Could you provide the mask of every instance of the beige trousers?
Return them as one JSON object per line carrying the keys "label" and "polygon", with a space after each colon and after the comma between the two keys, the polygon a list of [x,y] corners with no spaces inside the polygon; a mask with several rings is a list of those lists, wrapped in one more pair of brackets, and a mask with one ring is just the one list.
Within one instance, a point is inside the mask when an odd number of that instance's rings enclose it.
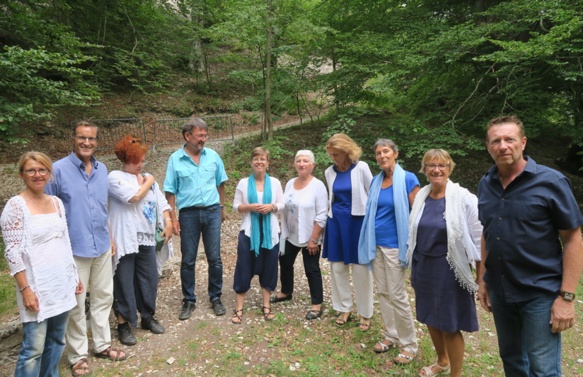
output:
{"label": "beige trousers", "polygon": [[111,249],[98,257],[91,258],[74,257],[78,270],[79,277],[83,284],[84,292],[76,296],[78,305],[69,312],[69,319],[65,339],[69,363],[72,365],[82,358],[89,357],[85,307],[86,291],[90,288],[90,323],[95,352],[102,352],[111,345],[111,335],[109,317],[113,301],[113,282]]}
{"label": "beige trousers", "polygon": [[376,251],[376,256],[373,265],[373,273],[378,297],[381,316],[385,325],[384,338],[396,344],[400,343],[404,350],[417,354],[418,346],[415,330],[414,322],[408,295],[405,289],[406,269],[401,267],[398,255],[398,249],[394,248],[386,248],[381,246],[377,246]]}

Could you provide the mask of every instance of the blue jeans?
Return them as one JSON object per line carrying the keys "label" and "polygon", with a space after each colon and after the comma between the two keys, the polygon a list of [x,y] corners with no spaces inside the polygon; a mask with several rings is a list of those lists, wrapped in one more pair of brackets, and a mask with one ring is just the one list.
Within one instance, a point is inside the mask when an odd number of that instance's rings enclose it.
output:
{"label": "blue jeans", "polygon": [[556,294],[543,294],[532,300],[514,303],[506,303],[489,288],[489,293],[498,339],[500,355],[502,359],[506,376],[548,377],[561,376],[561,333],[551,333],[550,317],[551,308],[557,296]]}
{"label": "blue jeans", "polygon": [[58,365],[65,346],[64,338],[68,319],[68,311],[56,316],[46,319],[40,323],[36,322],[27,322],[23,323],[23,337],[22,346],[19,352],[14,377],[40,377],[58,376],[59,372]]}
{"label": "blue jeans", "polygon": [[202,236],[205,252],[208,264],[208,293],[211,302],[220,299],[222,292],[223,279],[222,272],[222,262],[220,252],[220,247],[221,225],[222,223],[220,206],[218,204],[204,209],[192,208],[186,208],[179,211],[179,215],[182,259],[181,264],[181,274],[182,292],[184,297],[183,301],[196,302],[195,287],[195,267],[200,237]]}

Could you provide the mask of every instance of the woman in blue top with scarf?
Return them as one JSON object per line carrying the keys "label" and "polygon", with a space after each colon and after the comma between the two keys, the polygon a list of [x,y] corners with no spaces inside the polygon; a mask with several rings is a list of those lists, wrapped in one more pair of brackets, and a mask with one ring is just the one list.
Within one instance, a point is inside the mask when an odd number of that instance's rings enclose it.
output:
{"label": "woman in blue top with scarf", "polygon": [[388,139],[379,139],[374,145],[376,159],[382,171],[372,181],[366,206],[366,211],[359,241],[359,262],[372,269],[378,295],[381,314],[384,324],[384,339],[375,344],[374,351],[378,353],[386,352],[400,344],[403,349],[393,361],[398,364],[409,364],[416,355],[418,348],[412,312],[405,287],[406,271],[407,264],[406,259],[410,208],[421,185],[414,174],[404,170],[397,162],[399,152],[395,143]]}
{"label": "woman in blue top with scarf", "polygon": [[284,202],[282,186],[279,180],[268,175],[267,171],[269,164],[269,151],[257,146],[251,153],[251,165],[253,172],[248,178],[244,178],[238,183],[234,199],[233,209],[243,214],[238,241],[236,266],[234,280],[234,289],[236,293],[236,305],[231,322],[241,325],[243,318],[243,306],[246,293],[250,288],[250,284],[254,275],[258,275],[262,291],[263,304],[262,308],[264,319],[268,321],[273,319],[275,315],[270,310],[270,296],[277,286],[279,246],[279,235],[280,231],[277,213],[284,209]]}

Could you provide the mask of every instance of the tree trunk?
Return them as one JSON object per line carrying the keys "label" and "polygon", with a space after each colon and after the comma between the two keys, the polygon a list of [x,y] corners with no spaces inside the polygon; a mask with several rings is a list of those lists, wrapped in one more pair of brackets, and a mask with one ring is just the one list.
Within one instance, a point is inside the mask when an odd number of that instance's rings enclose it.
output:
{"label": "tree trunk", "polygon": [[267,133],[267,140],[272,139],[273,135],[273,128],[271,112],[271,91],[270,80],[271,70],[272,48],[272,40],[273,36],[272,21],[273,10],[272,5],[272,0],[268,0],[267,30],[266,62],[265,71],[265,117]]}

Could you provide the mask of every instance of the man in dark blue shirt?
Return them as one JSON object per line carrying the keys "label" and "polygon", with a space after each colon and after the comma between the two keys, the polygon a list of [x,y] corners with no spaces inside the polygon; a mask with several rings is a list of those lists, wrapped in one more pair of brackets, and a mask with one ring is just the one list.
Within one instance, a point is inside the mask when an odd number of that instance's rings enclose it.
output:
{"label": "man in dark blue shirt", "polygon": [[567,178],[557,171],[536,163],[532,158],[523,155],[526,139],[522,122],[515,116],[502,116],[491,120],[488,125],[486,147],[496,163],[480,181],[478,191],[480,220],[484,226],[482,241],[482,262],[484,266],[480,274],[478,297],[483,308],[493,314],[498,336],[499,348],[506,376],[561,376],[561,332],[573,327],[575,318],[574,302],[576,289],[583,266],[583,245],[581,235],[583,217],[572,192],[570,183]]}

